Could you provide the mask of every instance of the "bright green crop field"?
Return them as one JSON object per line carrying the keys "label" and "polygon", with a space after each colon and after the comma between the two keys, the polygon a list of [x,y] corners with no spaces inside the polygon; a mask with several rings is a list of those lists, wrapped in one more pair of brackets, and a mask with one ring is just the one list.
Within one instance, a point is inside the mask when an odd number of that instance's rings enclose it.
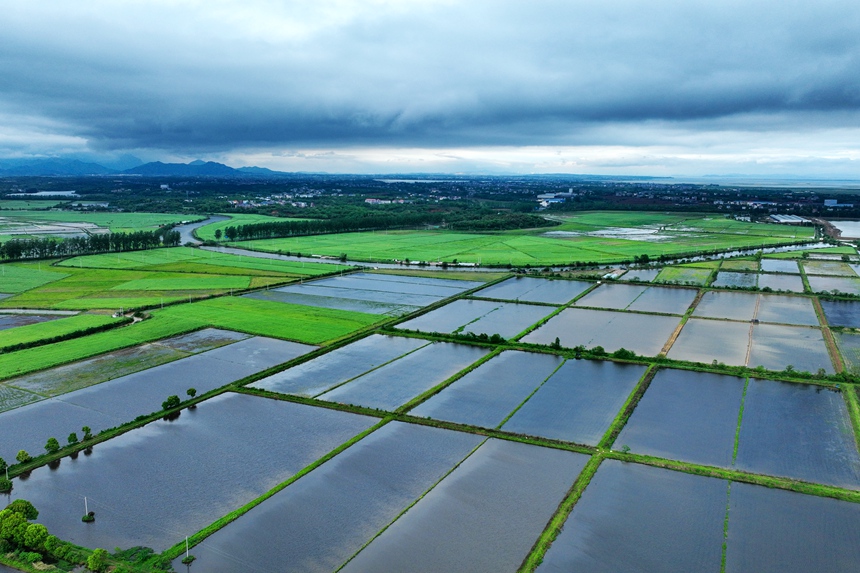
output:
{"label": "bright green crop field", "polygon": [[305,220],[298,218],[284,218],[253,214],[233,214],[221,213],[231,218],[228,220],[214,222],[197,229],[195,233],[201,240],[215,240],[215,232],[218,228],[222,230],[226,227],[268,222],[289,221]]}
{"label": "bright green crop field", "polygon": [[68,211],[29,211],[17,210],[15,211],[3,211],[1,216],[6,218],[15,223],[37,223],[41,222],[54,223],[91,223],[114,232],[129,232],[145,230],[152,231],[165,224],[177,224],[184,220],[198,220],[202,217],[176,214],[148,213],[80,212]]}
{"label": "bright green crop field", "polygon": [[122,319],[105,314],[81,314],[46,322],[16,327],[2,331],[2,340],[0,340],[0,348],[12,346],[23,343],[29,343],[65,335],[81,330],[92,328],[118,322]]}
{"label": "bright green crop field", "polygon": [[[728,219],[674,214],[609,212],[605,213],[590,213],[563,219],[564,223],[549,230],[514,231],[495,234],[439,231],[410,231],[353,233],[242,242],[235,245],[265,251],[338,256],[344,253],[352,260],[378,262],[407,259],[421,261],[472,262],[495,265],[563,265],[578,261],[604,263],[628,260],[646,253],[652,258],[662,255],[677,255],[705,251],[791,243],[812,238],[812,229],[774,225],[745,223]],[[637,234],[630,232],[638,225],[648,225],[654,228]],[[639,240],[629,239],[634,234]]]}
{"label": "bright green crop field", "polygon": [[5,263],[0,265],[0,293],[17,293],[32,289],[67,277],[70,275],[62,271],[53,269],[46,263]]}
{"label": "bright green crop field", "polygon": [[0,200],[0,210],[22,210],[45,209],[53,207],[61,203],[56,200]]}

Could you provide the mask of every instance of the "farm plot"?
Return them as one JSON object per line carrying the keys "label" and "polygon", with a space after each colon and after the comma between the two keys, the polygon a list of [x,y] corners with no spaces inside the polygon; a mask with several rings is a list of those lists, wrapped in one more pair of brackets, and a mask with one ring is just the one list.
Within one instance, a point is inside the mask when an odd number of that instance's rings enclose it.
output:
{"label": "farm plot", "polygon": [[[645,356],[655,356],[659,354],[679,323],[678,317],[641,314],[630,312],[619,312],[574,308],[564,310],[539,328],[522,338],[523,342],[539,344],[551,344],[558,338],[561,345],[570,348],[581,345],[587,347],[600,346],[609,352],[624,348]],[[643,331],[650,334],[646,337],[642,336]]]}
{"label": "farm plot", "polygon": [[807,275],[815,275],[838,276],[857,278],[857,274],[849,264],[844,262],[817,260],[803,260],[802,264]]}
{"label": "farm plot", "polygon": [[749,321],[754,318],[758,300],[758,295],[754,294],[717,291],[710,291],[705,293],[693,312],[693,316],[744,321]]}
{"label": "farm plot", "polygon": [[761,294],[759,298],[759,302],[755,318],[761,322],[813,326],[819,326],[819,321],[811,298],[792,296],[771,295]]}
{"label": "farm plot", "polygon": [[[129,547],[143,545],[163,550],[290,478],[297,472],[378,421],[374,418],[227,392],[186,411],[175,421],[157,421],[96,446],[90,455],[63,461],[58,469],[38,468],[26,480],[14,479],[15,496],[30,500],[40,510],[39,521],[60,538],[88,547]],[[80,527],[84,496],[98,517],[96,527]]]}
{"label": "farm plot", "polygon": [[565,304],[592,286],[593,283],[582,281],[556,280],[549,280],[518,276],[476,292],[475,296],[504,300],[547,303],[554,304]]}
{"label": "farm plot", "polygon": [[469,332],[477,334],[498,334],[506,338],[512,338],[555,310],[546,306],[540,306],[521,303],[509,303],[478,300],[457,300],[442,307],[398,325],[398,328],[428,332]]}
{"label": "farm plot", "polygon": [[[38,228],[46,224],[56,226],[63,223],[67,223],[72,225],[85,224],[114,232],[153,231],[164,225],[180,223],[187,215],[155,213],[119,213],[60,211],[16,211],[4,213],[4,217],[11,221]],[[38,231],[30,234],[40,234]]]}
{"label": "farm plot", "polygon": [[748,271],[755,272],[759,271],[759,261],[755,260],[731,259],[727,259],[722,261],[719,269],[726,271]]}
{"label": "farm plot", "polygon": [[628,271],[622,276],[622,280],[637,282],[652,282],[658,275],[661,269],[633,269]]}
{"label": "farm plot", "polygon": [[687,573],[693,571],[719,571],[723,538],[723,521],[726,509],[727,481],[674,472],[663,469],[609,460],[603,462],[569,517],[562,531],[550,547],[537,571],[541,573],[558,573],[572,571],[587,571],[591,573],[615,573],[621,571],[642,571],[668,573]]}
{"label": "farm plot", "polygon": [[342,571],[349,573],[361,571],[408,571],[413,573],[464,570],[479,573],[515,572],[588,459],[585,455],[518,443],[490,439],[403,515],[346,564]]}
{"label": "farm plot", "polygon": [[704,319],[690,318],[686,323],[666,356],[672,359],[706,363],[714,361],[732,365],[746,365],[749,351],[751,325],[738,322],[708,320]]}
{"label": "farm plot", "polygon": [[763,272],[776,273],[800,274],[797,262],[793,260],[785,260],[765,258],[761,260],[761,269]]}
{"label": "farm plot", "polygon": [[740,428],[736,467],[746,471],[788,477],[860,490],[860,459],[846,405],[840,392],[817,386],[751,379],[747,390],[743,417]]}
{"label": "farm plot", "polygon": [[646,285],[620,284],[607,283],[601,285],[576,302],[576,306],[622,310],[629,310],[669,314],[683,314],[696,297],[697,291],[693,289],[650,286]]}
{"label": "farm plot", "polygon": [[14,460],[14,455],[20,448],[32,452],[40,452],[48,438],[54,437],[65,442],[65,437],[86,425],[96,432],[131,421],[137,416],[159,411],[162,403],[169,395],[178,395],[184,398],[187,389],[193,387],[201,394],[311,351],[313,347],[273,339],[250,338],[224,347],[208,351],[64,394],[0,414],[0,457]]}
{"label": "farm plot", "polygon": [[43,265],[39,263],[1,263],[0,268],[0,293],[13,294],[22,292],[57,281],[69,276],[69,274],[50,270],[42,270]]}
{"label": "farm plot", "polygon": [[375,334],[332,351],[284,371],[254,382],[250,386],[274,392],[312,397],[356,378],[431,343],[424,340]]}
{"label": "farm plot", "polygon": [[[102,314],[56,315],[19,315],[0,314],[0,330],[4,330],[0,348],[8,348],[15,345],[32,343],[74,334],[80,331],[103,326],[118,322],[123,319]],[[14,326],[9,323],[20,323],[20,317],[27,323],[34,316],[48,320],[40,320],[21,326]],[[8,323],[5,319],[7,317],[11,319]]]}
{"label": "farm plot", "polygon": [[728,467],[732,465],[734,444],[745,381],[734,377],[707,373],[664,369],[657,373],[615,443],[615,450],[627,446],[634,452],[664,458],[681,460],[700,464]]}
{"label": "farm plot", "polygon": [[833,332],[837,346],[845,364],[845,368],[851,373],[856,375],[860,373],[860,335],[846,332]]}
{"label": "farm plot", "polygon": [[515,351],[505,351],[467,374],[410,412],[414,416],[428,417],[482,427],[496,428],[543,383],[560,367],[564,359],[558,356]]}
{"label": "farm plot", "polygon": [[[39,314],[24,314],[18,313],[12,314],[0,312],[0,331],[37,324],[62,318],[63,315]],[[6,346],[6,336],[11,333],[5,333],[3,342]]]}
{"label": "farm plot", "polygon": [[716,280],[711,285],[715,287],[730,287],[753,288],[757,287],[758,279],[758,275],[755,273],[734,272],[720,271],[717,276]]}
{"label": "farm plot", "polygon": [[709,267],[677,266],[664,267],[653,282],[696,285],[702,286],[706,284],[713,270]]}
{"label": "farm plot", "polygon": [[394,410],[449,378],[486,355],[490,351],[484,348],[458,344],[437,342],[419,349],[379,368],[317,396],[321,400],[357,405],[384,410]]}
{"label": "farm plot", "polygon": [[[435,428],[392,422],[377,430],[206,540],[194,549],[196,567],[211,573],[232,573],[239,567],[248,570],[266,570],[277,562],[280,571],[293,572],[328,573],[337,569],[425,492],[430,489],[482,442],[483,437]],[[178,558],[174,564],[178,571],[183,567]]]}
{"label": "farm plot", "polygon": [[860,303],[848,301],[833,301],[821,300],[820,303],[825,315],[827,322],[830,326],[854,328],[860,328]]}
{"label": "farm plot", "polygon": [[828,293],[839,292],[851,294],[860,295],[860,278],[852,277],[830,276],[806,276],[812,292],[824,292]]}
{"label": "farm plot", "polygon": [[860,546],[854,541],[860,537],[860,504],[741,483],[732,483],[731,487],[725,573],[741,573],[751,571],[759,573],[797,573],[810,571],[847,572],[855,570],[860,558]]}
{"label": "farm plot", "polygon": [[774,291],[786,291],[802,293],[804,289],[802,278],[798,275],[774,274],[762,273],[758,275],[758,286],[762,289],[769,288]]}

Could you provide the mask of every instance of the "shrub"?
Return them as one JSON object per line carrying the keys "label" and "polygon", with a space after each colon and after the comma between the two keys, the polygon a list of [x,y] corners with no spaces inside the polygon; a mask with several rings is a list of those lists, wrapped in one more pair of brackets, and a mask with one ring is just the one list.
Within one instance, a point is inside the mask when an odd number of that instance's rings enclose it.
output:
{"label": "shrub", "polygon": [[24,450],[20,450],[17,454],[16,456],[16,460],[20,463],[24,463],[28,462],[32,460],[32,458],[29,453]]}
{"label": "shrub", "polygon": [[169,410],[179,406],[181,401],[177,395],[170,395],[162,404],[162,408],[165,410]]}
{"label": "shrub", "polygon": [[45,449],[49,454],[53,454],[60,450],[60,445],[57,439],[52,437],[47,440],[45,447]]}
{"label": "shrub", "polygon": [[32,564],[42,559],[42,554],[35,552],[20,552],[17,557],[21,561],[28,564]]}
{"label": "shrub", "polygon": [[75,432],[71,432],[73,433],[70,433],[67,439],[69,445],[73,445],[77,444],[79,440],[77,435]]}
{"label": "shrub", "polygon": [[108,560],[108,552],[103,549],[95,549],[91,555],[87,558],[86,567],[92,571],[97,572],[103,571],[107,568]]}
{"label": "shrub", "polygon": [[11,491],[13,486],[12,482],[4,477],[0,477],[0,493],[7,493]]}
{"label": "shrub", "polygon": [[38,518],[39,513],[32,503],[23,499],[18,499],[13,501],[8,506],[7,504],[6,509],[23,517],[27,520],[34,520]]}

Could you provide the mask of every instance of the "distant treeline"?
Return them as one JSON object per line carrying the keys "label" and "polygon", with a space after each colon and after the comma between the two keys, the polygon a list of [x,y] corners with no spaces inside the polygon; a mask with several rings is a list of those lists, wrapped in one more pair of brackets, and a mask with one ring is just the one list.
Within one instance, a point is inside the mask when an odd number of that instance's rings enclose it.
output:
{"label": "distant treeline", "polygon": [[167,228],[151,231],[140,231],[128,233],[114,233],[67,238],[60,241],[53,238],[12,239],[0,245],[0,260],[38,259],[91,254],[140,250],[168,246],[178,246],[180,242],[180,232]]}
{"label": "distant treeline", "polygon": [[311,220],[266,222],[224,227],[224,235],[229,241],[273,238],[294,236],[405,228],[413,228],[423,225],[438,225],[447,224],[456,230],[476,230],[485,231],[550,226],[559,224],[535,215],[516,213],[486,214],[476,214],[469,216],[465,213],[452,216],[452,213],[405,213]]}

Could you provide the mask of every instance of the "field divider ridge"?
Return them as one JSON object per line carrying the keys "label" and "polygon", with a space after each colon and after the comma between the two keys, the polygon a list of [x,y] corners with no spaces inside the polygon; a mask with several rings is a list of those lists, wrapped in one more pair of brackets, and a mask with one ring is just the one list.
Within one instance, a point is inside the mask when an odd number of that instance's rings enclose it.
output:
{"label": "field divider ridge", "polygon": [[611,449],[615,441],[635,409],[656,374],[659,370],[660,366],[652,363],[644,372],[626,400],[624,404],[608,428],[604,435],[598,443],[598,448],[607,449]]}

